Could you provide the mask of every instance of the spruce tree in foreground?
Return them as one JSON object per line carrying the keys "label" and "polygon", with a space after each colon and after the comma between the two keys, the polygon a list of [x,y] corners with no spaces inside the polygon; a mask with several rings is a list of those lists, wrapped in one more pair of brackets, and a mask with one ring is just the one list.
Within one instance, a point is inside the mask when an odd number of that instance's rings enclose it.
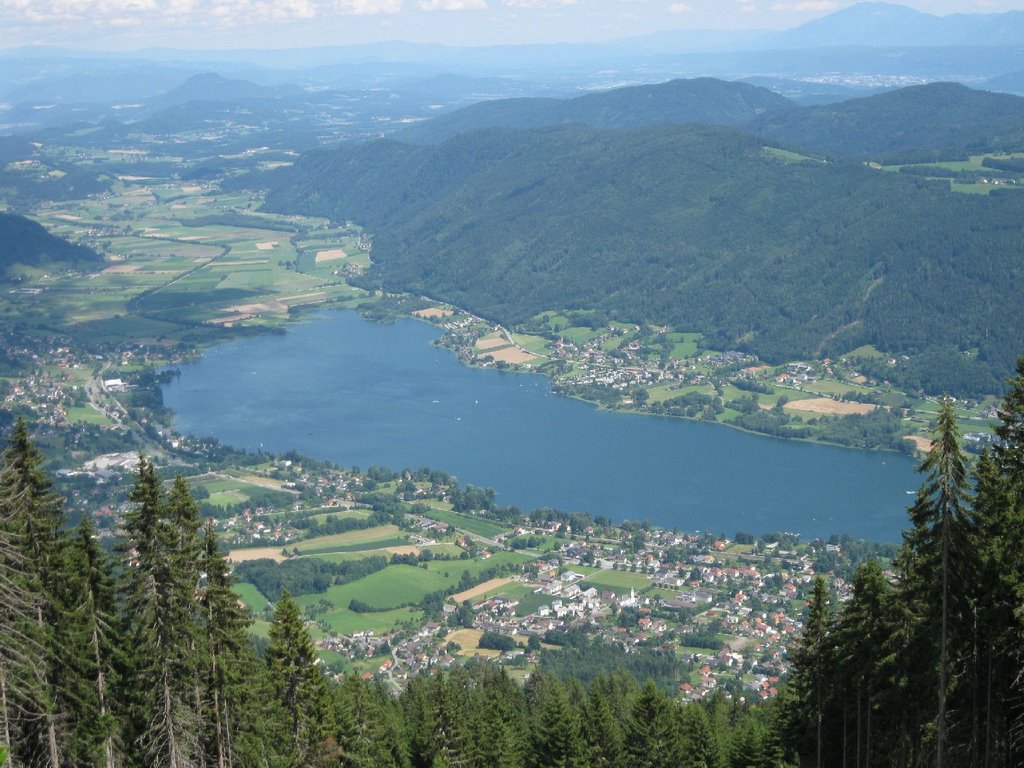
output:
{"label": "spruce tree in foreground", "polygon": [[[11,433],[3,458],[0,486],[0,523],[5,528],[4,545],[12,562],[8,586],[10,602],[4,610],[7,615],[0,629],[11,638],[0,663],[6,667],[0,671],[0,706],[4,711],[5,726],[17,743],[17,760],[32,765],[44,765],[59,768],[67,739],[66,719],[60,709],[59,692],[64,684],[65,662],[56,629],[62,617],[62,608],[58,592],[63,584],[64,547],[66,540],[62,532],[64,521],[62,502],[52,490],[51,481],[41,468],[44,458],[30,438],[26,421],[18,419]],[[10,710],[17,710],[19,726],[10,728]]]}
{"label": "spruce tree in foreground", "polygon": [[266,658],[269,681],[277,699],[283,706],[286,718],[285,743],[280,745],[282,752],[291,756],[291,764],[297,766],[314,765],[319,759],[328,735],[333,729],[325,678],[320,671],[318,658],[298,605],[286,590],[276,605],[270,632]]}
{"label": "spruce tree in foreground", "polygon": [[968,485],[965,458],[962,451],[956,418],[951,401],[945,398],[940,407],[933,446],[919,469],[927,476],[909,513],[913,527],[905,536],[903,560],[903,590],[916,615],[916,636],[912,638],[910,648],[914,654],[933,660],[934,667],[922,670],[919,680],[922,686],[913,693],[921,701],[928,701],[927,691],[929,686],[933,692],[934,751],[936,768],[942,768],[946,759],[947,711],[951,665],[951,625],[965,612],[963,578],[966,553],[966,513],[968,505]]}
{"label": "spruce tree in foreground", "polygon": [[198,577],[195,554],[198,550],[190,496],[183,495],[177,482],[170,501],[164,494],[153,464],[140,456],[137,480],[131,498],[139,506],[125,518],[125,547],[129,562],[125,569],[124,594],[130,607],[128,632],[132,649],[127,695],[133,699],[129,744],[135,746],[140,763],[175,768],[189,768],[201,764],[202,719],[204,703],[195,696],[200,687],[197,648],[199,632],[195,599]]}

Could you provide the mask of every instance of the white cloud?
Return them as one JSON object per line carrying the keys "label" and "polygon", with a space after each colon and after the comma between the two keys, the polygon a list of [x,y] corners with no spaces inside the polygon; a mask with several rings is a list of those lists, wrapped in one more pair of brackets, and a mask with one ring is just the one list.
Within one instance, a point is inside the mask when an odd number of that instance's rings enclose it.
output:
{"label": "white cloud", "polygon": [[[269,22],[286,22],[345,15],[397,14],[402,8],[402,0],[0,0],[0,25],[9,28],[18,25],[86,24],[95,28],[128,28],[155,24],[163,27],[186,28],[199,24],[204,26],[239,27]],[[466,7],[484,7],[484,0],[432,0],[441,7],[459,5]]]}
{"label": "white cloud", "polygon": [[362,15],[395,14],[400,12],[402,8],[402,0],[338,0],[336,8],[339,12],[351,15]]}
{"label": "white cloud", "polygon": [[787,3],[777,3],[771,7],[771,11],[782,12],[816,12],[837,10],[840,6],[839,3],[828,0],[805,0],[801,2]]}
{"label": "white cloud", "polygon": [[543,9],[576,5],[582,0],[503,0],[504,5],[510,7],[515,7],[527,9]]}
{"label": "white cloud", "polygon": [[692,13],[695,9],[691,5],[680,2],[669,4],[666,9],[669,13],[676,14]]}
{"label": "white cloud", "polygon": [[421,10],[428,11],[451,11],[480,10],[488,8],[486,0],[420,0],[418,5]]}

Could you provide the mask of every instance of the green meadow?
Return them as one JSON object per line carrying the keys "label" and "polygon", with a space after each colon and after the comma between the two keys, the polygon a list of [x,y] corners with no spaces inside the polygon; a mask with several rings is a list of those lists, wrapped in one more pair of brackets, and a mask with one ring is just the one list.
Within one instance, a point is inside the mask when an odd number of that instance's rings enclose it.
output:
{"label": "green meadow", "polygon": [[445,523],[485,538],[491,539],[510,530],[510,527],[488,520],[444,510],[431,506],[427,516],[432,519]]}

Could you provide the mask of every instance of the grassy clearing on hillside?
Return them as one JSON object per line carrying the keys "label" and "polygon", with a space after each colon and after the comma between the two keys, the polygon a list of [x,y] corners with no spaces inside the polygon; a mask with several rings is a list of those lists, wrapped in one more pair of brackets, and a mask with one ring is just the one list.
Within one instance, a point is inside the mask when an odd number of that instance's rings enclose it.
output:
{"label": "grassy clearing on hillside", "polygon": [[455,527],[486,538],[491,539],[510,530],[511,526],[504,526],[498,523],[488,520],[439,509],[432,505],[427,516],[432,519],[455,526]]}
{"label": "grassy clearing on hillside", "polygon": [[233,590],[247,607],[257,616],[261,616],[266,606],[270,604],[266,597],[252,584],[248,583],[237,583],[233,585]]}

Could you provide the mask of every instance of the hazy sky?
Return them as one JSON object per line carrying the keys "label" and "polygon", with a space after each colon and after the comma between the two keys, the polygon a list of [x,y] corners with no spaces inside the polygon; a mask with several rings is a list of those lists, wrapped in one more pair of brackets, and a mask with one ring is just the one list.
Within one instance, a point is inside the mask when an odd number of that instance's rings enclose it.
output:
{"label": "hazy sky", "polygon": [[[852,4],[845,0],[0,0],[0,47],[49,44],[98,49],[131,49],[152,46],[184,48],[293,47],[399,40],[460,45],[603,40],[674,29],[774,29],[792,27]],[[911,0],[902,4],[933,14],[1024,10],[1024,0]]]}

